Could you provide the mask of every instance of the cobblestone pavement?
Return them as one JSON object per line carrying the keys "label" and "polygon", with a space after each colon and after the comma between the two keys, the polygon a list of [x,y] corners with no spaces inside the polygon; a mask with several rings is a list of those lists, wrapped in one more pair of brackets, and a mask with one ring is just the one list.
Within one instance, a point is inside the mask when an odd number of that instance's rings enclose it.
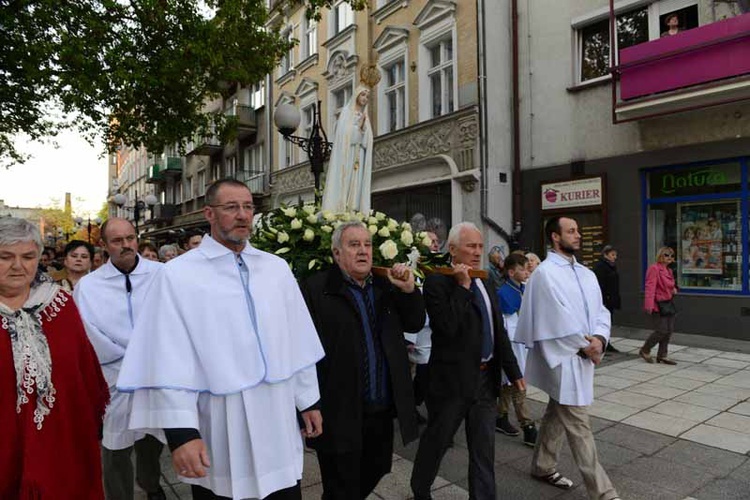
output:
{"label": "cobblestone pavement", "polygon": [[[621,352],[607,356],[596,372],[595,383],[596,402],[589,408],[600,460],[623,499],[634,500],[723,500],[750,499],[750,342],[675,334],[669,354],[678,365],[647,364],[636,355],[647,331],[617,328],[612,342]],[[566,492],[534,480],[528,475],[532,449],[523,445],[521,439],[496,434],[496,475],[499,499],[587,499],[581,479],[568,448],[564,445],[558,469],[572,479],[577,486]],[[438,500],[468,499],[468,456],[462,428],[456,435],[454,447],[448,450],[434,486],[433,499]],[[417,443],[402,447],[397,434],[392,473],[381,481],[371,499],[404,500],[410,498],[409,481]],[[315,453],[306,452],[305,471],[302,483],[304,500],[319,500],[322,491]],[[189,487],[176,481],[167,452],[162,458],[165,488],[170,499],[190,499]],[[528,392],[530,410],[537,419],[541,418],[546,400],[546,394],[532,388]]]}

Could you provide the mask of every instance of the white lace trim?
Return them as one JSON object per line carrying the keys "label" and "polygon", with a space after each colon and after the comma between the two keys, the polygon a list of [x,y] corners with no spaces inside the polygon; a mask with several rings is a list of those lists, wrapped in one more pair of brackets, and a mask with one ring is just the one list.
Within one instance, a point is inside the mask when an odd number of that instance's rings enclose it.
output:
{"label": "white lace trim", "polygon": [[13,358],[17,383],[17,400],[16,409],[19,414],[22,405],[29,402],[29,395],[33,394],[36,386],[37,402],[33,417],[37,429],[41,429],[45,418],[54,406],[56,391],[52,382],[52,362],[46,337],[42,329],[42,312],[48,322],[58,314],[69,298],[68,294],[60,293],[60,287],[52,283],[41,283],[32,288],[29,298],[21,309],[13,311],[0,302],[0,322],[3,329],[7,331],[11,339]]}

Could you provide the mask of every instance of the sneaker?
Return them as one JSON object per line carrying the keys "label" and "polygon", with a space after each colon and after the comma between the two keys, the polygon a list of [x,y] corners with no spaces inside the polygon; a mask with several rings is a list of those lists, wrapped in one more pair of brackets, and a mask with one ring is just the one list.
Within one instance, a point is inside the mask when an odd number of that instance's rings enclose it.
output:
{"label": "sneaker", "polygon": [[523,443],[529,446],[534,447],[537,439],[537,429],[533,423],[523,427]]}
{"label": "sneaker", "polygon": [[503,415],[496,418],[496,423],[495,430],[509,436],[518,436],[521,432],[511,424],[508,419],[507,415]]}

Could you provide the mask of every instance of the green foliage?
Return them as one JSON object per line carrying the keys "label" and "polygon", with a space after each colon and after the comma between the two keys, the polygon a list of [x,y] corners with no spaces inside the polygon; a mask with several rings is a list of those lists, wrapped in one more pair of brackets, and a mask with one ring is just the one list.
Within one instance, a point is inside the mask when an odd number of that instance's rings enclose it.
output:
{"label": "green foliage", "polygon": [[321,212],[318,206],[300,204],[289,207],[283,206],[265,214],[256,221],[251,243],[257,248],[278,255],[287,261],[296,277],[302,279],[320,270],[328,268],[333,262],[331,250],[331,239],[333,230],[345,221],[360,221],[367,226],[372,236],[373,266],[391,267],[396,263],[409,262],[414,267],[417,263],[439,265],[443,263],[443,256],[430,254],[429,249],[431,242],[425,232],[413,233],[410,225],[406,222],[400,223],[380,212],[373,212],[366,214],[360,212],[337,214],[326,211]]}
{"label": "green foliage", "polygon": [[[207,101],[233,95],[238,88],[259,81],[271,72],[290,45],[276,30],[265,28],[268,17],[264,0],[81,0],[74,2],[54,0],[0,1],[0,164],[22,163],[26,159],[13,142],[14,135],[25,132],[33,141],[51,137],[67,126],[75,128],[91,141],[103,138],[112,150],[122,144],[158,152],[174,144],[183,145],[195,136],[217,135],[223,141],[233,136],[233,122],[220,113],[203,113]],[[331,4],[331,0],[309,0],[310,13]],[[355,8],[367,5],[363,0],[348,0]]]}

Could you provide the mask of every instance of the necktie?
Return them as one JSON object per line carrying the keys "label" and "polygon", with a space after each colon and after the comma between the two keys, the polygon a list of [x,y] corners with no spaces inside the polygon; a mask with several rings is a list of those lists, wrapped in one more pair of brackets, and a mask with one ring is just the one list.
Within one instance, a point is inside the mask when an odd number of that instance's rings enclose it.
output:
{"label": "necktie", "polygon": [[481,359],[484,361],[488,360],[492,355],[493,349],[493,343],[492,332],[489,314],[483,295],[476,282],[476,280],[472,280],[471,287],[474,297],[474,302],[480,313],[482,321],[482,344]]}
{"label": "necktie", "polygon": [[249,271],[241,256],[242,255],[237,255],[237,263],[245,294],[246,301],[250,318],[256,333],[258,333],[258,327],[256,319],[256,314],[254,304],[249,286]]}
{"label": "necktie", "polygon": [[132,303],[132,284],[129,277],[129,274],[125,274],[125,278],[126,292],[128,307],[128,312],[130,323],[132,329],[134,327],[134,323]]}

